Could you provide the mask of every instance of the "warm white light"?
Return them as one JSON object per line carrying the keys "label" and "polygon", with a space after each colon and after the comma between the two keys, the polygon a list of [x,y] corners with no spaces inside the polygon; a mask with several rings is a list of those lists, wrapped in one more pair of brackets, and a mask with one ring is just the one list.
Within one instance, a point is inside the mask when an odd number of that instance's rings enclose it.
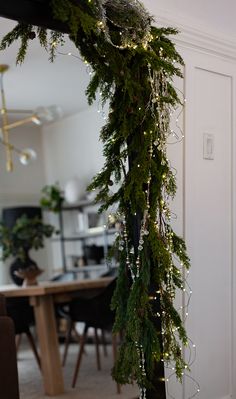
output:
{"label": "warm white light", "polygon": [[39,126],[42,124],[39,118],[37,117],[39,116],[34,115],[32,118],[32,122]]}

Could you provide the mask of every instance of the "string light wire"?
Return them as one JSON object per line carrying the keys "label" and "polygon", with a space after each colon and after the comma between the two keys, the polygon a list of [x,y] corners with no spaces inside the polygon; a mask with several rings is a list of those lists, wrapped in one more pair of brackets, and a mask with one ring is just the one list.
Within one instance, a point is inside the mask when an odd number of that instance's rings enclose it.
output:
{"label": "string light wire", "polygon": [[[121,220],[123,218],[121,225],[121,229],[116,238],[119,243],[119,250],[122,251],[125,249],[127,256],[126,262],[129,269],[130,269],[133,282],[139,277],[140,263],[140,257],[143,246],[145,235],[148,235],[148,231],[146,227],[148,216],[148,212],[147,211],[143,219],[140,231],[140,237],[138,249],[138,254],[134,266],[133,262],[134,252],[133,248],[129,249],[127,238],[126,221],[121,215],[116,213],[115,217]],[[167,138],[171,136],[176,138],[176,141],[172,142],[164,141],[168,145],[176,144],[182,142],[184,138],[183,130],[179,124],[179,120],[183,112],[183,106],[182,106],[176,117],[175,122],[176,129],[180,132],[180,138],[174,129],[167,133]],[[189,306],[192,294],[192,291],[188,283],[186,278],[182,275],[184,287],[184,296],[187,297],[187,301],[185,305],[180,307],[178,310],[184,312],[183,323],[185,323],[188,313]],[[188,338],[189,357],[187,361],[185,358],[186,365],[186,369],[190,369],[196,358],[196,347],[192,340]],[[70,52],[65,53],[57,50],[57,55],[72,57],[81,61],[87,65],[86,71],[90,77],[93,73],[92,68],[87,63],[87,62],[80,57]],[[169,392],[169,386],[170,382],[176,375],[174,367],[169,367],[169,362],[165,364],[166,370],[171,370],[172,372],[165,380],[168,394],[170,399],[177,399]],[[190,379],[196,387],[196,390],[193,395],[188,397],[188,399],[192,399],[198,395],[200,391],[200,385],[189,373],[183,372],[183,379]],[[138,352],[140,359],[140,366],[144,377],[146,376],[145,369],[145,360],[142,345],[136,343]],[[102,117],[104,120],[108,119],[103,109],[103,105],[100,98],[97,104],[98,109],[97,111]],[[146,399],[146,391],[145,387],[140,386],[140,394],[139,399]],[[146,191],[147,210],[149,206],[149,193],[151,178],[148,182],[148,187]],[[171,211],[169,213],[169,219],[177,219],[177,214]],[[169,160],[168,160],[170,168],[175,176],[177,174],[177,170],[171,164]],[[152,103],[152,99],[150,98],[147,108],[153,105]],[[149,151],[150,159],[151,159],[153,152],[152,147]],[[156,93],[156,88],[153,87],[152,93]],[[176,88],[181,94],[185,98],[183,92]],[[153,82],[152,76],[150,76],[151,85]],[[154,116],[155,113],[154,108],[152,106]],[[173,258],[176,256],[172,253]],[[187,101],[184,98],[184,103]]]}

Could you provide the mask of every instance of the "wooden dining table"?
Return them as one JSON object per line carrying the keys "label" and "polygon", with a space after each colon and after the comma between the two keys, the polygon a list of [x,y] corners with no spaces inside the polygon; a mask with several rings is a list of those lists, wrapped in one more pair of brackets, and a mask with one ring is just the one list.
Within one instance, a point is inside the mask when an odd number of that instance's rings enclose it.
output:
{"label": "wooden dining table", "polygon": [[103,278],[92,279],[76,280],[69,282],[42,282],[38,285],[25,287],[18,287],[14,285],[0,285],[0,292],[7,297],[28,297],[32,307],[33,305],[36,324],[36,329],[39,342],[41,357],[41,364],[44,387],[45,394],[51,396],[61,395],[64,391],[64,383],[59,348],[54,303],[64,303],[69,301],[79,293],[90,292],[104,289],[112,280],[112,277],[101,277]]}

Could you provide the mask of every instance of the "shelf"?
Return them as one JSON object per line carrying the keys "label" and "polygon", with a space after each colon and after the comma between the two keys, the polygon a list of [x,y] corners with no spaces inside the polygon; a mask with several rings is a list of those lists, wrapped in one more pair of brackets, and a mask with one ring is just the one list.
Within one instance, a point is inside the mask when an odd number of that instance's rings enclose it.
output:
{"label": "shelf", "polygon": [[[63,270],[67,271],[66,250],[67,243],[80,241],[79,252],[85,253],[86,246],[90,242],[86,239],[92,239],[93,245],[99,243],[99,247],[104,249],[104,254],[107,254],[108,247],[112,237],[117,232],[117,228],[107,228],[107,223],[105,220],[105,215],[104,211],[100,216],[98,213],[98,209],[102,204],[101,202],[96,203],[94,199],[84,199],[74,204],[64,204],[64,205],[58,215],[59,221],[59,229],[60,233],[58,236],[54,235],[51,240],[54,242],[60,243],[63,265]],[[64,211],[71,212],[70,219],[65,215]],[[67,232],[64,231],[64,222],[66,222]],[[68,229],[69,221],[71,226]],[[75,227],[75,221],[76,223],[77,227]]]}
{"label": "shelf", "polygon": [[54,241],[61,241],[59,240],[68,241],[75,241],[90,238],[102,236],[107,235],[112,235],[116,233],[118,229],[114,228],[109,229],[99,228],[92,228],[84,232],[78,233],[75,234],[67,237],[55,237],[51,239]]}
{"label": "shelf", "polygon": [[100,271],[107,270],[108,272],[108,266],[105,264],[100,264],[98,265],[86,265],[79,267],[75,267],[68,269],[68,271],[72,271],[74,273],[84,273],[94,271]]}
{"label": "shelf", "polygon": [[[76,267],[68,267],[67,272],[72,272],[76,274],[78,273],[82,273],[88,271],[100,271],[106,270],[104,271],[114,270],[118,270],[118,264],[112,264],[112,266],[108,266],[108,264],[106,263],[100,263],[102,264],[98,264],[90,265],[92,264]],[[53,270],[55,276],[62,273],[64,271],[60,268]]]}
{"label": "shelf", "polygon": [[62,207],[62,211],[71,211],[80,209],[87,206],[102,205],[98,203],[97,203],[93,200],[84,199],[75,204],[67,204]]}

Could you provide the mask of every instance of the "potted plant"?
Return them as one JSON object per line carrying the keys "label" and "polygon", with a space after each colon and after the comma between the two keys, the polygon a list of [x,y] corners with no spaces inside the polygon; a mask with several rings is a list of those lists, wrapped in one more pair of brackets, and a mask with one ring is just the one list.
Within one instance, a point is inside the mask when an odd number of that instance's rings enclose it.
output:
{"label": "potted plant", "polygon": [[40,201],[40,203],[41,207],[47,210],[49,210],[58,214],[61,210],[62,205],[64,201],[64,194],[59,185],[59,183],[56,183],[52,185],[46,185],[42,190],[43,195]]}
{"label": "potted plant", "polygon": [[54,184],[50,185],[46,185],[42,190],[43,195],[40,201],[41,208],[58,214],[59,225],[59,229],[58,234],[60,231],[61,252],[63,264],[63,271],[66,272],[67,270],[66,263],[66,259],[64,239],[64,228],[62,212],[62,207],[64,200],[65,202],[64,192],[60,187],[59,183],[57,182]]}
{"label": "potted plant", "polygon": [[16,258],[11,265],[10,270],[11,275],[14,281],[19,285],[25,280],[26,285],[36,284],[36,277],[43,272],[31,258],[30,259],[29,253],[31,249],[37,250],[44,247],[44,239],[51,237],[54,230],[54,227],[48,224],[43,223],[42,219],[38,216],[31,218],[24,214],[17,219],[13,227],[7,226],[4,222],[0,222],[0,242],[2,249],[2,260],[5,260],[13,256]]}

